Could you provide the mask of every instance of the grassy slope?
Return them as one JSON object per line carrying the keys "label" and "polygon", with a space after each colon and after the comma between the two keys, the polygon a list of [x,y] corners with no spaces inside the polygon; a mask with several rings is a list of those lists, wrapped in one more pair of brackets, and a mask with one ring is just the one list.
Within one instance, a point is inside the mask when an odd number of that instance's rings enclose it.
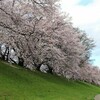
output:
{"label": "grassy slope", "polygon": [[100,88],[86,83],[72,81],[68,81],[64,79],[59,78],[59,77],[47,74],[45,74],[38,72],[31,72],[24,69],[19,69],[13,68],[4,63],[0,62],[0,100],[93,100],[93,99],[95,95],[100,93]]}

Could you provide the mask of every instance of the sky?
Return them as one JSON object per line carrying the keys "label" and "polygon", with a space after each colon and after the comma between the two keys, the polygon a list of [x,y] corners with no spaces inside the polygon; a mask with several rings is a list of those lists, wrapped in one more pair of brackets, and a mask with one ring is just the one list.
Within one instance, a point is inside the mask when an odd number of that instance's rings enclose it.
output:
{"label": "sky", "polygon": [[82,30],[86,30],[85,31],[88,35],[90,38],[94,39],[96,47],[93,50],[91,58],[92,59],[94,60],[93,64],[100,67],[100,0],[61,0],[60,3],[61,3],[61,7],[62,11],[68,13],[66,14],[70,13],[69,14],[72,18],[73,25],[76,27],[78,27]]}

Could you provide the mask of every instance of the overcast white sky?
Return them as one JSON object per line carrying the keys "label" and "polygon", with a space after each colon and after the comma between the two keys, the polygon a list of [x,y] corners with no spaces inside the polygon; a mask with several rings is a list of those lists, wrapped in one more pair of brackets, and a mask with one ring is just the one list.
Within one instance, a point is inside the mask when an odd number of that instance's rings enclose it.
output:
{"label": "overcast white sky", "polygon": [[69,13],[72,18],[72,21],[76,27],[78,27],[83,30],[85,30],[88,35],[94,39],[96,46],[93,52],[92,57],[94,60],[95,58],[94,65],[96,65],[100,67],[100,0],[61,0],[61,7],[64,12]]}

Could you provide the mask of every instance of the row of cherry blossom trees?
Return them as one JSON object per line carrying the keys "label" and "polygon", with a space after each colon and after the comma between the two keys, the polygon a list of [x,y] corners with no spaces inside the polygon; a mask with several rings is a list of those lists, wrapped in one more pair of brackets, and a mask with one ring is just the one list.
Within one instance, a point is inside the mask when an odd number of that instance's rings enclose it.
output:
{"label": "row of cherry blossom trees", "polygon": [[[1,0],[0,3],[0,40],[1,44],[5,43],[7,47],[5,53],[5,54],[0,53],[2,58],[5,59],[5,55],[10,55],[9,51],[11,48],[16,52],[16,56],[24,63],[18,62],[25,66],[29,66],[33,68],[39,69],[42,64],[45,64],[50,68],[58,75],[62,75],[66,77],[67,78],[78,79],[97,84],[99,84],[99,80],[98,76],[99,74],[99,70],[95,68],[91,67],[90,60],[91,51],[94,46],[94,44],[93,40],[88,37],[85,32],[82,31],[77,28],[73,27],[73,26],[70,20],[70,17],[65,15],[60,11],[59,7],[58,0]],[[10,56],[6,56],[6,60],[8,60]]]}

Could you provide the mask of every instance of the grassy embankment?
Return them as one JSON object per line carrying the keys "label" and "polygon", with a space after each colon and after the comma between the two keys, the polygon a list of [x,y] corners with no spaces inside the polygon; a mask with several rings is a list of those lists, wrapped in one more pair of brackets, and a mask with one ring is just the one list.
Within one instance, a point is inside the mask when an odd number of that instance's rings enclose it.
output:
{"label": "grassy embankment", "polygon": [[67,80],[53,75],[41,73],[42,72],[32,72],[28,70],[24,69],[20,67],[15,68],[10,65],[6,64],[5,63],[0,61],[0,100],[93,100],[93,99],[96,94],[100,94],[100,87],[99,87],[86,83],[74,81],[67,81]]}

